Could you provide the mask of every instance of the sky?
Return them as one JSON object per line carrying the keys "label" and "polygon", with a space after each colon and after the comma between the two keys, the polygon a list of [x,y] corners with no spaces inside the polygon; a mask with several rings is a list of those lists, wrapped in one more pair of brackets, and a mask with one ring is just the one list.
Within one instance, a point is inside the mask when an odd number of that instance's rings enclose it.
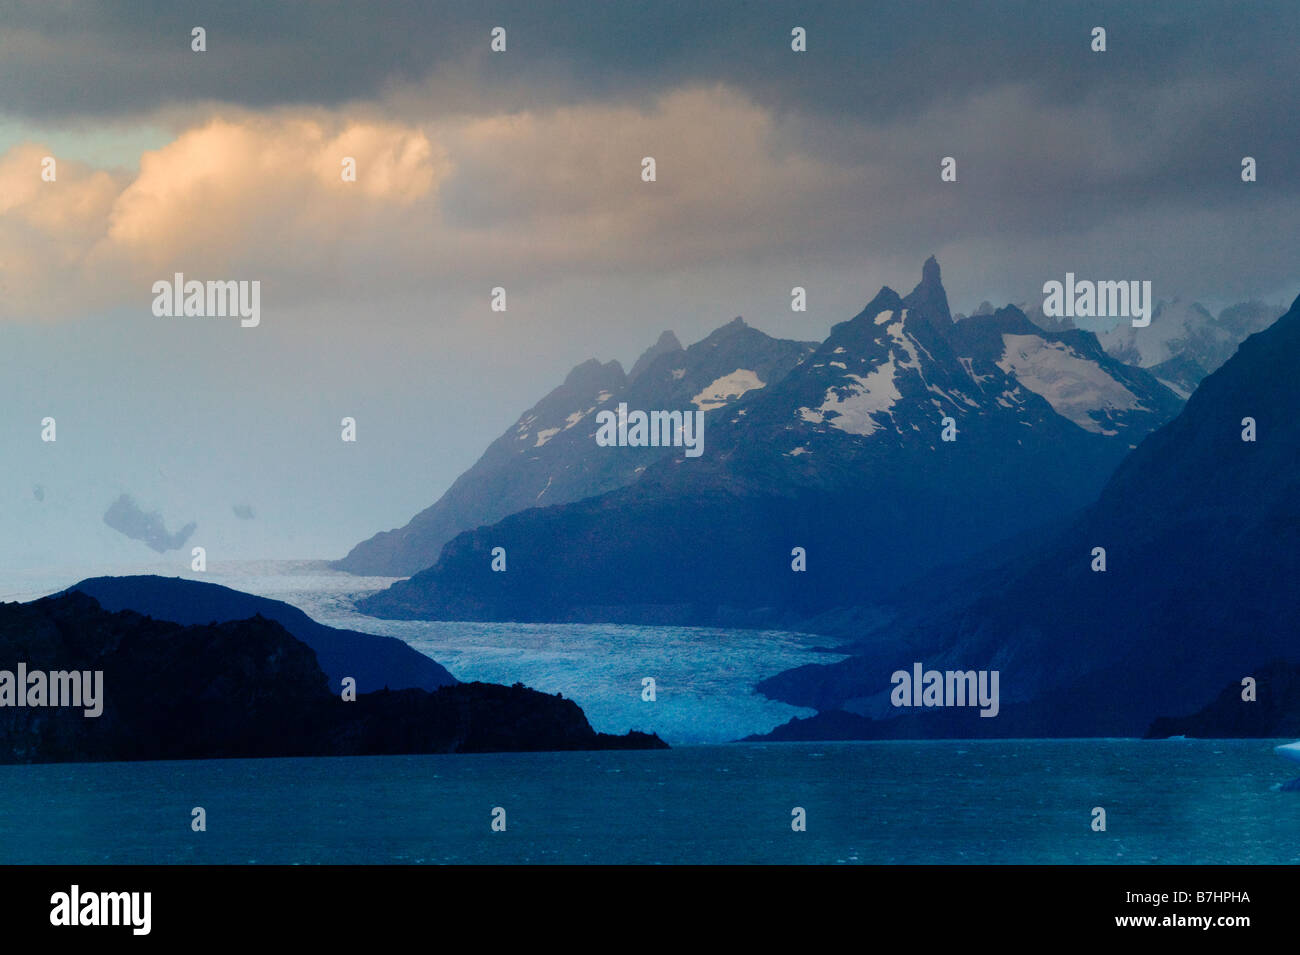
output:
{"label": "sky", "polygon": [[[211,554],[235,557],[336,557],[373,532],[402,524],[433,500],[520,414],[587,357],[630,363],[667,328],[689,344],[738,315],[772,335],[816,341],[887,285],[906,293],[928,254],[937,255],[953,309],[1040,300],[1043,282],[1066,275],[1152,280],[1155,298],[1197,300],[1214,309],[1251,298],[1287,304],[1299,291],[1300,85],[1293,82],[1300,4],[1285,2],[991,3],[532,2],[522,3],[7,2],[0,4],[0,500],[0,567],[152,554],[101,524],[102,512],[123,493],[161,513],[170,532],[193,520]],[[229,319],[155,317],[152,285],[179,272],[189,278],[260,281],[263,311],[256,329]],[[808,288],[808,311],[791,312],[790,289]],[[357,418],[358,441],[339,441],[342,417]],[[44,416],[57,418],[57,442],[39,440]],[[940,181],[940,161],[956,158],[957,182]],[[1257,161],[1257,182],[1241,182],[1242,157]],[[506,312],[488,307],[495,286],[506,288]],[[641,181],[644,156],[656,158],[656,182]],[[342,157],[356,159],[356,182],[342,181]],[[1095,26],[1106,28],[1106,52],[1091,50]],[[806,30],[806,52],[791,50],[793,28]],[[489,47],[496,26],[506,28],[505,52]],[[206,30],[206,51],[191,49],[193,27]],[[56,160],[55,181],[41,178],[45,156]]]}

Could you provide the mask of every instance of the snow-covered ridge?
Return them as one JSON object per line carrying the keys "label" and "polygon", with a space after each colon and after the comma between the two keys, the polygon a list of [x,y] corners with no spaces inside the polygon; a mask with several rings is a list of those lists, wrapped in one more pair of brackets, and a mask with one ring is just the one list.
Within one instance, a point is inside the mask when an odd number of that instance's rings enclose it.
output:
{"label": "snow-covered ridge", "polygon": [[1098,434],[1113,435],[1119,432],[1106,429],[1092,416],[1092,412],[1144,410],[1136,396],[1095,362],[1081,356],[1064,343],[1047,341],[1036,335],[1003,334],[1004,352],[996,365],[1026,388],[1047,400],[1056,412],[1086,430]]}

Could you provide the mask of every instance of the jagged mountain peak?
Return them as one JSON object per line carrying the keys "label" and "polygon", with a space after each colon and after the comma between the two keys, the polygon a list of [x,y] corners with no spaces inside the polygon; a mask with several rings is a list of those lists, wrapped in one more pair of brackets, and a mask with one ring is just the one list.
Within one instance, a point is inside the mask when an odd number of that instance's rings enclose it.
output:
{"label": "jagged mountain peak", "polygon": [[620,363],[616,359],[603,363],[593,357],[574,367],[565,378],[564,388],[580,388],[593,385],[606,386],[616,382],[620,387],[627,378]]}
{"label": "jagged mountain peak", "polygon": [[739,316],[683,350],[661,353],[630,383],[627,399],[651,407],[695,407],[705,410],[715,410],[746,394],[763,388],[781,379],[815,349],[816,343],[778,339],[750,326]]}
{"label": "jagged mountain peak", "polygon": [[940,268],[934,256],[930,256],[923,265],[921,282],[903,299],[904,305],[928,319],[938,330],[942,331],[952,325],[953,321],[946,294],[941,281]]}
{"label": "jagged mountain peak", "polygon": [[940,268],[936,258],[933,254],[927,257],[923,264],[921,285],[937,286],[941,288],[941,279]]}
{"label": "jagged mountain peak", "polygon": [[897,311],[902,309],[902,300],[896,291],[888,286],[882,286],[880,290],[872,300],[851,320],[834,325],[831,332],[831,338],[840,330],[855,323],[867,324],[873,321],[877,315],[886,310]]}
{"label": "jagged mountain peak", "polygon": [[889,286],[883,286],[873,299],[850,321],[837,324],[814,356],[828,365],[853,374],[852,359],[864,360],[871,364],[896,360],[914,366],[923,359],[932,363],[936,351],[948,353],[939,340],[949,338],[953,325],[946,295],[941,283],[938,263],[932,255],[923,265],[921,282],[904,298]]}
{"label": "jagged mountain peak", "polygon": [[655,344],[644,351],[637,359],[627,377],[629,382],[636,380],[660,355],[676,353],[685,350],[675,334],[670,329],[662,332]]}
{"label": "jagged mountain peak", "polygon": [[923,319],[942,334],[954,323],[942,283],[939,266],[934,256],[929,256],[923,265],[921,280],[907,296],[902,297],[891,287],[883,286],[873,299],[851,320],[834,326],[827,343],[839,333],[865,330],[885,322],[878,317],[887,310],[905,319],[911,316],[913,324]]}
{"label": "jagged mountain peak", "polygon": [[699,342],[689,346],[688,351],[704,346],[710,347],[740,335],[747,335],[758,340],[771,339],[766,334],[748,325],[742,317],[738,316],[725,324],[720,326]]}
{"label": "jagged mountain peak", "polygon": [[[762,420],[771,423],[770,439],[797,457],[799,476],[816,467],[819,456],[887,453],[882,444],[927,452],[935,449],[939,421],[951,416],[981,442],[1000,441],[1005,448],[1020,449],[1033,431],[1033,442],[1077,441],[1076,427],[1099,439],[1142,434],[1177,413],[1179,400],[1149,374],[1126,367],[1106,355],[1091,332],[1045,333],[1014,305],[952,323],[935,260],[926,262],[921,283],[904,299],[886,285],[854,319],[835,326],[826,341],[777,388],[752,398],[756,404],[736,426],[749,432]],[[1116,440],[1111,459],[1125,450],[1123,440]],[[740,436],[736,443],[762,444]]]}

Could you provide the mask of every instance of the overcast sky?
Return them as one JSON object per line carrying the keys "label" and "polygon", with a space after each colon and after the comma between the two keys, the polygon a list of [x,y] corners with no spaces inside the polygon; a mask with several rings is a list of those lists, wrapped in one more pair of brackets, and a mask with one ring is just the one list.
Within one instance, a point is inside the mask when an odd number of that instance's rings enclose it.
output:
{"label": "overcast sky", "polygon": [[[123,490],[161,508],[172,529],[193,519],[232,556],[330,556],[425,507],[524,409],[588,356],[630,362],[667,327],[689,343],[738,314],[771,334],[817,340],[886,285],[910,290],[927,255],[937,254],[953,308],[1040,300],[1043,281],[1076,275],[1152,280],[1156,297],[1200,300],[1213,308],[1251,298],[1287,303],[1300,289],[1297,266],[1300,3],[1280,2],[969,3],[543,2],[516,3],[10,2],[0,11],[0,440],[16,451],[0,499],[34,536],[62,498],[33,499],[33,485],[63,486],[98,515]],[[260,280],[263,323],[154,318],[151,284],[178,271],[191,278]],[[60,410],[57,460],[32,422]],[[340,448],[337,423],[344,414],[359,418],[358,444]],[[75,545],[52,530],[21,559]],[[789,311],[791,286],[808,287],[808,312]],[[508,312],[489,311],[491,287],[507,288]],[[943,156],[957,158],[957,183],[939,181]],[[341,157],[356,157],[357,182],[340,181]],[[657,182],[641,182],[641,157],[656,157]],[[1258,161],[1258,182],[1241,182],[1242,157]],[[507,52],[489,50],[494,26],[507,28]],[[793,27],[807,29],[807,53],[790,50]],[[1107,52],[1089,49],[1094,26],[1106,28]],[[205,27],[207,52],[191,51],[192,27]],[[57,159],[57,181],[41,181],[43,157]],[[229,516],[243,502],[258,515],[250,521]]]}

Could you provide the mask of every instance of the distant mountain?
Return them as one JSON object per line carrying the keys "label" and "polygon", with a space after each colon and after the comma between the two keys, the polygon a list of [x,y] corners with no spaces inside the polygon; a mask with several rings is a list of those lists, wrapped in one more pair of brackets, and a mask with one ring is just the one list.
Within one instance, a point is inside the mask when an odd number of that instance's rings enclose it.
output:
{"label": "distant mountain", "polygon": [[[855,318],[836,325],[826,340],[784,374],[707,412],[704,456],[687,459],[681,449],[596,448],[589,435],[573,435],[610,468],[643,471],[637,483],[567,505],[523,511],[452,539],[435,565],[360,602],[362,611],[382,616],[453,619],[614,620],[772,625],[871,600],[913,577],[1085,505],[1128,451],[1181,408],[1181,401],[1150,374],[1113,360],[1086,331],[1044,332],[1013,307],[953,323],[936,261],[928,260],[917,287],[905,298],[886,288]],[[642,380],[675,372],[676,358],[661,354]],[[494,546],[507,549],[509,571],[491,573],[489,555]],[[807,573],[792,572],[795,547],[806,550]],[[945,419],[956,428],[956,441],[941,440]],[[670,400],[649,407],[681,407]]]}
{"label": "distant mountain", "polygon": [[[1146,369],[1186,399],[1204,378],[1223,364],[1246,337],[1271,325],[1284,309],[1257,301],[1238,304],[1225,309],[1216,316],[1200,304],[1174,300],[1157,302],[1149,327],[1135,328],[1127,321],[1113,323],[1110,327],[1096,329],[1098,340],[1107,353],[1125,363]],[[1026,309],[1026,313],[1033,322],[1048,330],[1063,331],[1074,327],[1072,319],[1044,317],[1040,303]]]}
{"label": "distant mountain", "polygon": [[[417,689],[369,692],[347,702],[331,689],[310,648],[276,622],[263,618],[188,626],[153,619],[128,611],[110,613],[86,593],[74,590],[26,604],[0,603],[0,686],[13,695],[17,674],[25,673],[25,704],[0,706],[0,763],[19,763],[554,750],[665,748],[657,736],[635,733],[620,737],[594,733],[577,704],[525,688],[476,683],[447,685],[432,693]],[[82,675],[78,670],[103,673],[95,701],[98,715],[86,716],[88,698],[75,698],[76,706],[51,706],[56,678],[46,674]],[[70,687],[73,682],[60,675],[57,686]]]}
{"label": "distant mountain", "polygon": [[651,463],[669,455],[671,449],[647,448],[638,456],[612,455],[594,443],[596,412],[626,402],[634,409],[718,409],[746,392],[782,378],[814,348],[815,344],[774,339],[736,319],[685,350],[669,331],[639,358],[627,376],[618,363],[590,360],[572,369],[564,383],[523,414],[435,504],[418,514],[405,527],[381,533],[361,543],[333,566],[356,574],[410,575],[435,563],[444,545],[460,532],[493,523],[526,508],[569,503],[633,483]]}
{"label": "distant mountain", "polygon": [[[860,635],[850,658],[832,665],[803,667],[775,676],[759,686],[767,695],[798,705],[858,714],[887,725],[863,728],[865,735],[1141,736],[1162,716],[1161,729],[1210,726],[1232,732],[1264,716],[1268,708],[1182,719],[1208,705],[1224,685],[1237,685],[1269,660],[1283,667],[1300,663],[1295,624],[1300,607],[1300,474],[1296,470],[1300,400],[1300,299],[1272,326],[1249,337],[1226,363],[1203,381],[1178,417],[1149,436],[1119,467],[1098,498],[1061,532],[1019,545],[936,579],[884,626]],[[937,670],[999,669],[1003,712],[992,720],[944,709],[900,711],[889,705],[890,674],[917,661]],[[1105,547],[1106,571],[1093,571],[1095,547]],[[1253,418],[1257,441],[1243,441],[1243,420]]]}
{"label": "distant mountain", "polygon": [[90,595],[108,612],[128,610],[157,619],[188,625],[244,620],[258,615],[278,623],[313,650],[333,689],[338,689],[344,676],[355,679],[358,692],[414,688],[432,690],[458,682],[444,667],[396,638],[338,629],[322,625],[289,604],[205,582],[149,575],[87,578],[68,589]]}
{"label": "distant mountain", "polygon": [[659,356],[666,354],[675,354],[684,350],[676,336],[671,330],[665,330],[654,345],[645,351],[637,360],[628,374],[628,381],[633,381],[641,376]]}
{"label": "distant mountain", "polygon": [[1189,716],[1157,718],[1145,734],[1148,738],[1166,738],[1172,736],[1183,736],[1191,738],[1294,738],[1300,736],[1300,663],[1277,660],[1261,666],[1244,675],[1255,679],[1254,700],[1244,700],[1242,679],[1234,679],[1207,705]]}

